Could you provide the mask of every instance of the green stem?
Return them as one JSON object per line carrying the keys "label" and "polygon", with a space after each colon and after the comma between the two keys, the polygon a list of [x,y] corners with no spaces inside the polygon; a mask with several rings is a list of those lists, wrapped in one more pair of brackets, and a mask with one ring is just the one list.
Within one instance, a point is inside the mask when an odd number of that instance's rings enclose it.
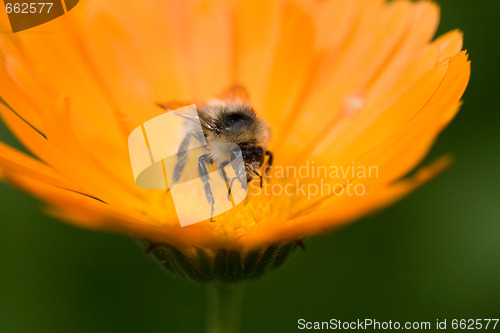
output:
{"label": "green stem", "polygon": [[244,284],[242,283],[227,284],[214,282],[208,285],[208,307],[207,311],[208,315],[207,322],[207,333],[235,333],[239,332],[239,325],[241,313],[241,308]]}

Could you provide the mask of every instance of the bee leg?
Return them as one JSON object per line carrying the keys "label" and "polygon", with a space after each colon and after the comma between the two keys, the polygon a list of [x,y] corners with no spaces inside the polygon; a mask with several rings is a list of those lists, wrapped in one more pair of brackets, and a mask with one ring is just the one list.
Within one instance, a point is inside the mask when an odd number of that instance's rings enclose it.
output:
{"label": "bee leg", "polygon": [[173,176],[173,184],[169,185],[169,187],[173,186],[179,179],[185,166],[187,157],[188,149],[192,137],[203,143],[203,141],[195,131],[190,131],[183,140],[180,145],[177,154],[177,162],[174,169]]}
{"label": "bee leg", "polygon": [[206,163],[210,163],[211,159],[209,154],[205,154],[199,157],[198,166],[198,171],[204,186],[205,195],[208,202],[211,206],[211,210],[210,221],[214,222],[213,218],[214,210],[214,205],[215,203],[214,198],[209,181],[210,180],[206,166]]}
{"label": "bee leg", "polygon": [[230,163],[236,175],[236,177],[232,178],[229,190],[228,195],[229,196],[231,192],[233,182],[237,179],[239,180],[242,187],[245,191],[248,191],[247,184],[244,177],[246,177],[245,165],[242,161],[242,153],[240,149],[236,149],[231,152],[231,158]]}
{"label": "bee leg", "polygon": [[224,168],[229,164],[229,161],[225,161],[225,162],[220,163],[220,167],[219,172],[220,170],[221,175],[226,183],[228,183],[229,182],[227,176],[227,175]]}
{"label": "bee leg", "polygon": [[[228,180],[226,172],[224,168],[229,164],[229,161],[225,161],[225,162],[220,163],[220,167],[219,171],[220,171],[222,177],[227,185],[229,185],[229,180]],[[229,201],[230,199],[231,188],[229,187],[227,196],[228,198]]]}
{"label": "bee leg", "polygon": [[242,185],[242,188],[246,190],[248,189],[243,185],[242,179],[241,181],[240,177],[242,175],[240,175],[238,176],[237,176],[231,179],[231,181],[228,192],[228,197],[230,196],[233,184],[236,179],[238,179]]}

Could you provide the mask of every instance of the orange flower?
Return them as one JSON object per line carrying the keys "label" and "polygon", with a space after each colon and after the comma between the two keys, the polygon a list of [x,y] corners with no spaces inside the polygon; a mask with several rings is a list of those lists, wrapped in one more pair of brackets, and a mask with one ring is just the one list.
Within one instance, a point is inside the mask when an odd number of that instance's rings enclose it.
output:
{"label": "orange flower", "polygon": [[[388,205],[410,192],[446,166],[446,159],[422,169],[410,178],[403,179],[424,157],[438,134],[456,114],[469,79],[470,65],[462,46],[462,34],[455,30],[431,42],[439,20],[438,6],[429,2],[365,0],[319,1],[109,1],[85,0],[64,16],[36,28],[14,34],[1,33],[0,111],[5,123],[35,158],[1,143],[0,148],[1,173],[4,179],[48,203],[49,213],[83,227],[123,232],[138,238],[174,246],[187,252],[194,247],[209,250],[228,249],[240,251],[296,240],[335,228],[372,211]],[[127,136],[139,124],[164,112],[154,103],[171,100],[208,100],[236,82],[245,86],[259,115],[269,123],[274,136],[268,148],[275,154],[274,172],[261,190],[252,181],[247,201],[215,219],[182,228],[178,224],[170,195],[164,191],[142,189],[134,184],[127,147]],[[287,167],[311,169],[318,168],[376,167],[377,176],[362,177],[358,174],[302,177],[284,173]],[[338,191],[357,184],[362,185],[359,195],[340,195]],[[325,183],[337,189],[326,193],[311,193]],[[3,31],[8,30],[5,14],[1,22]]]}

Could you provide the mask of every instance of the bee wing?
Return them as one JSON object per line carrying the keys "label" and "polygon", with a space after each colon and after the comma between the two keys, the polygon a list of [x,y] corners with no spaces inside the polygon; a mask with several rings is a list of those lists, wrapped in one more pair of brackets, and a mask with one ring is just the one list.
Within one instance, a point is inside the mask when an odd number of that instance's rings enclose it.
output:
{"label": "bee wing", "polygon": [[227,89],[220,95],[218,97],[223,100],[237,100],[248,103],[250,102],[250,97],[248,93],[248,92],[244,86],[237,84],[231,86]]}
{"label": "bee wing", "polygon": [[[173,111],[180,108],[193,104],[195,104],[193,102],[175,101],[168,101],[170,102],[156,103],[156,105],[168,111]],[[203,127],[207,129],[212,130],[214,125],[209,121],[210,117],[205,116],[205,111],[202,104],[199,105],[201,106],[197,108],[198,113],[200,117],[195,120],[199,120],[202,126]],[[182,117],[186,118],[188,117],[184,116]]]}
{"label": "bee wing", "polygon": [[167,101],[169,102],[164,102],[156,103],[156,105],[166,110],[173,110],[187,106],[193,104],[193,103],[181,101]]}

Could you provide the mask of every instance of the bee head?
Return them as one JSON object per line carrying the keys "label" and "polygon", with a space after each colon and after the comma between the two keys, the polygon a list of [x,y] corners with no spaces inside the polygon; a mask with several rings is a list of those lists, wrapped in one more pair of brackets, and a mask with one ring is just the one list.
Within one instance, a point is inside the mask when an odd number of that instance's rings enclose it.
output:
{"label": "bee head", "polygon": [[256,147],[240,146],[242,154],[242,157],[245,162],[245,164],[249,170],[257,170],[261,167],[264,162],[264,158],[265,158],[264,154],[265,152],[263,148],[261,147]]}

